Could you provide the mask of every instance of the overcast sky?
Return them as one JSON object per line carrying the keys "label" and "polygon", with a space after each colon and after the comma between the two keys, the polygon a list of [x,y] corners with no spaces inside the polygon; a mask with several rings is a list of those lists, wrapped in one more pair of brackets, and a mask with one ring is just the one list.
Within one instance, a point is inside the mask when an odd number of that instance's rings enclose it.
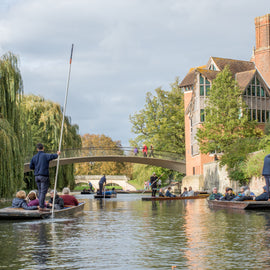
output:
{"label": "overcast sky", "polygon": [[105,134],[115,140],[121,140],[123,146],[128,146],[129,139],[134,137],[128,117],[144,107],[146,93],[160,87],[167,91],[177,75],[182,80],[190,68],[206,64],[210,56],[246,60],[250,59],[255,41],[254,18],[270,13],[270,0],[249,1],[245,0],[228,0],[224,1],[210,0],[193,1],[188,0],[90,0],[0,0],[0,55],[10,51],[19,56],[25,94],[33,93],[63,105],[65,96],[71,44],[75,43],[67,108],[67,115],[71,117],[73,124],[79,124],[80,134]]}

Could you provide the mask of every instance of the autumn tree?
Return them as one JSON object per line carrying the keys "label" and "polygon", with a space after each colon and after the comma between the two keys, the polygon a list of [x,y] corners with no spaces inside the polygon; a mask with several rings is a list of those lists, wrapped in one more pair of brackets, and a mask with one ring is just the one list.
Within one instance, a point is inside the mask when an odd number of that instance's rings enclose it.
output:
{"label": "autumn tree", "polygon": [[[82,136],[82,149],[83,155],[88,156],[93,156],[116,155],[122,155],[123,153],[122,147],[120,141],[114,141],[109,137],[104,135],[86,134]],[[131,166],[127,164],[120,162],[92,162],[90,163],[83,163],[75,165],[75,171],[76,175],[98,175],[103,174],[116,175],[120,175],[124,174],[126,175],[130,175]]]}
{"label": "autumn tree", "polygon": [[159,88],[155,89],[156,96],[148,92],[146,95],[146,102],[143,109],[129,117],[132,124],[132,132],[138,136],[129,142],[133,145],[141,145],[144,143],[148,145],[153,144],[156,150],[170,151],[185,154],[185,143],[184,130],[185,126],[184,121],[184,104],[183,93],[179,86],[178,77],[175,82],[171,84],[171,91],[166,91]]}

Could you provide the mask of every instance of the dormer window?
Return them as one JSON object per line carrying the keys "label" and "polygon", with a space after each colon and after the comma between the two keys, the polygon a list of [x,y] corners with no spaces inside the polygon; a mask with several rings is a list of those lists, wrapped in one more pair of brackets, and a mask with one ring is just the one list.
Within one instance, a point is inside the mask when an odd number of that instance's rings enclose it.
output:
{"label": "dormer window", "polygon": [[212,64],[209,66],[209,70],[216,70],[216,68],[214,64]]}

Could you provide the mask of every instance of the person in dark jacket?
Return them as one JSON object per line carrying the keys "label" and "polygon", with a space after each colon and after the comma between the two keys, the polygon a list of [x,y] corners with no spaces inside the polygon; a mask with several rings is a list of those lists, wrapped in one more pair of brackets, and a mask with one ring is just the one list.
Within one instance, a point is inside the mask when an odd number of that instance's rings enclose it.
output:
{"label": "person in dark jacket", "polygon": [[45,210],[45,197],[49,187],[50,182],[49,181],[49,162],[54,159],[58,158],[58,155],[60,155],[60,151],[57,151],[57,154],[50,154],[44,153],[44,146],[40,143],[37,144],[37,149],[38,153],[32,157],[30,164],[30,169],[34,170],[35,180],[36,183],[38,188],[39,198],[39,210],[41,211]]}
{"label": "person in dark jacket", "polygon": [[258,196],[254,198],[256,201],[268,201],[269,197],[267,191],[267,186],[264,186],[263,189],[264,192]]}
{"label": "person in dark jacket", "polygon": [[157,188],[157,182],[158,178],[155,173],[154,171],[152,175],[150,178],[151,187],[152,191],[152,197],[155,197],[156,196]]}
{"label": "person in dark jacket", "polygon": [[12,203],[12,207],[15,208],[22,208],[26,210],[37,210],[38,208],[38,206],[28,206],[26,200],[26,195],[25,191],[21,190],[16,193],[16,198],[13,199]]}
{"label": "person in dark jacket", "polygon": [[235,194],[233,194],[233,192],[232,188],[226,188],[226,192],[225,196],[221,197],[221,200],[228,201],[230,201],[234,199],[235,198]]}
{"label": "person in dark jacket", "polygon": [[171,187],[168,187],[168,188],[165,194],[165,197],[176,197],[176,195],[173,195],[171,192]]}
{"label": "person in dark jacket", "polygon": [[222,195],[221,193],[218,193],[218,191],[216,187],[214,187],[212,191],[212,193],[209,197],[209,200],[221,200],[219,199],[223,196]]}
{"label": "person in dark jacket", "polygon": [[[55,209],[59,210],[64,208],[64,200],[60,197],[59,196],[57,193],[57,190],[55,194],[55,198],[54,209]],[[52,208],[53,204],[54,190],[51,190],[50,195],[51,197],[48,204],[47,203],[47,208]]]}
{"label": "person in dark jacket", "polygon": [[96,194],[102,195],[104,182],[106,185],[106,179],[105,175],[103,175],[100,180],[99,183],[99,193]]}
{"label": "person in dark jacket", "polygon": [[264,176],[266,183],[266,191],[268,195],[268,199],[270,194],[269,194],[270,178],[270,154],[268,155],[266,155],[264,159],[264,162],[262,174]]}
{"label": "person in dark jacket", "polygon": [[181,197],[187,197],[188,195],[187,187],[184,187],[184,191],[181,195]]}

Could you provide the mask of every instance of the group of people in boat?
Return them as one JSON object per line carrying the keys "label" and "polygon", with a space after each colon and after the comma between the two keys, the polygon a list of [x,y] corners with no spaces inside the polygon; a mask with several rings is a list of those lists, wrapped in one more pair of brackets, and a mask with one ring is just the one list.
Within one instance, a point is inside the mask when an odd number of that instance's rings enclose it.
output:
{"label": "group of people in boat", "polygon": [[263,187],[263,191],[260,195],[256,196],[255,195],[250,189],[248,186],[243,186],[239,189],[241,190],[237,193],[234,192],[232,188],[228,187],[226,187],[225,192],[225,194],[223,194],[219,193],[217,187],[215,187],[212,189],[212,193],[209,197],[209,200],[213,200],[232,201],[243,201],[247,200],[264,201],[268,201],[269,197],[267,190],[267,186],[265,186]]}
{"label": "group of people in boat", "polygon": [[[13,199],[12,203],[12,207],[15,208],[22,208],[26,210],[36,210],[40,208],[39,203],[38,195],[38,191],[33,190],[28,193],[28,196],[24,190],[21,190],[16,193],[16,198]],[[57,191],[55,191],[55,196],[54,209],[58,210],[63,209],[65,205],[72,206],[77,206],[79,203],[77,199],[72,195],[70,195],[70,189],[66,187],[62,190],[62,195],[58,195]],[[53,204],[54,190],[50,190],[50,198],[48,202],[45,202],[44,208],[49,211],[52,208]]]}

